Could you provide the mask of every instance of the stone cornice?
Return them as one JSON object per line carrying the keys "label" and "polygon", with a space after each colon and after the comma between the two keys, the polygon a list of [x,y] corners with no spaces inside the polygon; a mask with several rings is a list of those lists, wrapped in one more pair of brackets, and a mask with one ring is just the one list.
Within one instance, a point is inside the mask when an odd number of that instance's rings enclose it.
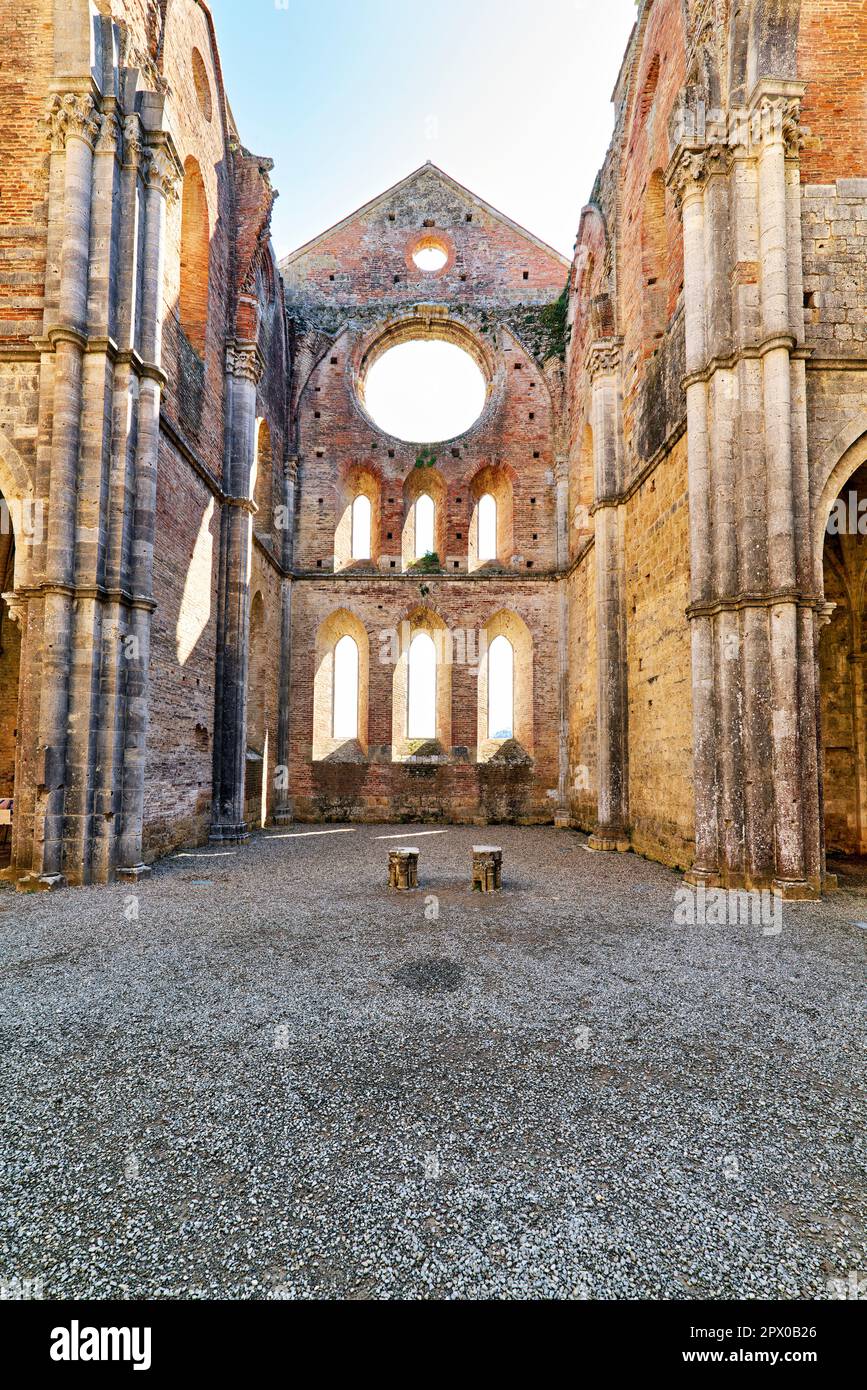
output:
{"label": "stone cornice", "polygon": [[818,598],[806,595],[797,589],[785,589],[766,593],[743,591],[733,595],[690,603],[685,611],[687,618],[691,621],[701,618],[713,617],[720,613],[737,611],[754,608],[769,608],[784,604],[794,604],[803,609],[811,609],[817,612],[821,611],[823,604]]}

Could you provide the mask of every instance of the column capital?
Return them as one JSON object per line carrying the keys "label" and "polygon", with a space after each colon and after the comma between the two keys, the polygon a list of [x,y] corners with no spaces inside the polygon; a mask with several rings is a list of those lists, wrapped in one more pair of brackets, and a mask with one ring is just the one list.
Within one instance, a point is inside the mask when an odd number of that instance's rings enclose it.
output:
{"label": "column capital", "polygon": [[766,77],[759,80],[751,93],[747,108],[750,151],[757,153],[763,148],[781,144],[787,155],[797,155],[808,131],[800,125],[801,102],[806,89],[806,83],[788,79]]}
{"label": "column capital", "polygon": [[173,204],[179,196],[179,188],[183,175],[182,168],[172,148],[167,144],[162,142],[156,146],[150,145],[146,152],[146,180],[149,187],[158,190],[169,205]]}
{"label": "column capital", "polygon": [[66,148],[67,140],[72,136],[82,140],[93,150],[101,128],[102,118],[94,99],[90,94],[77,91],[55,92],[50,99],[44,120],[53,151],[60,151]]}
{"label": "column capital", "polygon": [[622,337],[598,339],[590,343],[585,354],[584,363],[585,372],[592,382],[597,376],[616,374],[620,367],[621,359]]}
{"label": "column capital", "polygon": [[264,370],[265,362],[257,343],[234,340],[227,344],[226,353],[226,370],[229,375],[248,380],[257,386]]}
{"label": "column capital", "polygon": [[124,163],[138,169],[142,164],[145,151],[144,135],[140,117],[136,111],[124,117],[123,126],[123,141]]}
{"label": "column capital", "polygon": [[[711,170],[711,151],[708,146],[691,143],[679,143],[675,148],[665,173],[665,182],[672,192],[676,205],[680,207],[693,197],[701,195],[706,181]],[[719,146],[713,152],[719,154]]]}

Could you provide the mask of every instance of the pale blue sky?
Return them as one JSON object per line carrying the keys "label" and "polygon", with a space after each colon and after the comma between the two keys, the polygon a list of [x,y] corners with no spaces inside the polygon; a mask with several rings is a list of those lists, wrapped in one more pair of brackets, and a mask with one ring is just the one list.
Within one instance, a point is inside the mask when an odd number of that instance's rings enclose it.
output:
{"label": "pale blue sky", "polygon": [[610,138],[613,120],[610,98],[636,12],[634,0],[439,0],[425,5],[396,0],[211,0],[228,95],[244,144],[275,159],[274,181],[281,195],[274,209],[273,231],[278,257],[301,245],[429,159],[564,254],[571,255],[578,220]]}

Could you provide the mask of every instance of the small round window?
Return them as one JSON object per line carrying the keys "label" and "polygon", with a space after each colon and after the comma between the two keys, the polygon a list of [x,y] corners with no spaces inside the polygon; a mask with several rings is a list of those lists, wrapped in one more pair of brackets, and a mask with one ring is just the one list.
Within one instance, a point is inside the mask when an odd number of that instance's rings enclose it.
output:
{"label": "small round window", "polygon": [[412,259],[418,269],[426,273],[432,273],[441,270],[446,264],[448,260],[448,253],[446,249],[440,242],[430,241],[422,244],[413,252]]}

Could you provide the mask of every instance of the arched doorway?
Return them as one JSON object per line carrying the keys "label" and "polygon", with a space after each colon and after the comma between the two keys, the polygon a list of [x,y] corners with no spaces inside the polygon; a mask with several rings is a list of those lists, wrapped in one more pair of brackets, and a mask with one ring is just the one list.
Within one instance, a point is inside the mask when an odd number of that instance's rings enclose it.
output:
{"label": "arched doorway", "polygon": [[832,504],[825,529],[823,551],[823,577],[826,623],[819,638],[819,664],[824,780],[824,810],[826,849],[831,871],[867,881],[867,463],[862,464],[851,475]]}
{"label": "arched doorway", "polygon": [[0,868],[7,868],[11,859],[14,806],[19,684],[21,656],[21,632],[13,618],[6,596],[14,591],[15,573],[15,539],[13,517],[5,498],[0,492],[0,600]]}

